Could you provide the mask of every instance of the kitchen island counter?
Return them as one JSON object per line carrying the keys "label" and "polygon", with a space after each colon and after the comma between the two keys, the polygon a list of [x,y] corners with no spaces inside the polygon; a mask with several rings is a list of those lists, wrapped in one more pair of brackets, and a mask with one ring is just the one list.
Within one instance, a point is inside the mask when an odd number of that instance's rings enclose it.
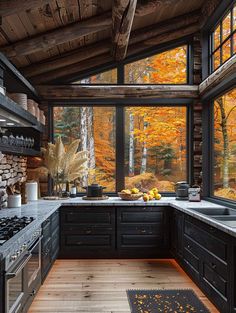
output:
{"label": "kitchen island counter", "polygon": [[4,258],[11,250],[14,250],[14,246],[24,242],[30,234],[52,214],[62,206],[64,207],[79,206],[87,206],[96,208],[98,206],[107,207],[114,207],[122,206],[129,207],[140,206],[144,207],[157,206],[166,206],[174,208],[214,227],[232,236],[236,237],[236,227],[230,227],[221,222],[214,219],[209,216],[201,214],[193,210],[200,208],[223,208],[225,207],[208,201],[203,200],[200,202],[195,202],[181,201],[177,200],[173,197],[164,197],[160,200],[156,201],[144,202],[142,199],[137,201],[124,201],[117,197],[110,197],[109,199],[100,201],[86,201],[79,197],[77,198],[72,198],[65,200],[40,200],[23,205],[21,208],[5,208],[0,211],[0,218],[5,217],[11,217],[16,215],[20,217],[23,216],[34,217],[35,220],[0,247],[0,259]]}

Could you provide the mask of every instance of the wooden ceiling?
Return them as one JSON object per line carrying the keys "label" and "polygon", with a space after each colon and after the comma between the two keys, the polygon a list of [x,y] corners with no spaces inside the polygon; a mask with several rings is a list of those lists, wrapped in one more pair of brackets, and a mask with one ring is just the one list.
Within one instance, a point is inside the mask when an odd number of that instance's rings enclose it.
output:
{"label": "wooden ceiling", "polygon": [[[0,16],[2,16],[2,22],[0,26],[0,50],[29,78],[34,82],[43,83],[46,73],[50,73],[52,82],[57,76],[62,77],[71,71],[82,71],[102,63],[110,62],[125,58],[126,52],[125,41],[129,40],[128,54],[136,53],[147,47],[175,39],[174,33],[179,27],[181,36],[188,35],[197,31],[199,24],[200,10],[205,0],[99,0],[10,0],[4,1],[0,0]],[[118,31],[122,36],[118,36]]]}

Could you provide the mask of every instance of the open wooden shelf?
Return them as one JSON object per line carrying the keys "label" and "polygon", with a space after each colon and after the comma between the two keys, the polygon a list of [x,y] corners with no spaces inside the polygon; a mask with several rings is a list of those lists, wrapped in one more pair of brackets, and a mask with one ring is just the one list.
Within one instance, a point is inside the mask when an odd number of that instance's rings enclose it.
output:
{"label": "open wooden shelf", "polygon": [[28,156],[40,156],[41,154],[41,152],[37,150],[29,148],[20,147],[18,146],[8,145],[4,145],[0,144],[0,151],[7,154],[21,155]]}

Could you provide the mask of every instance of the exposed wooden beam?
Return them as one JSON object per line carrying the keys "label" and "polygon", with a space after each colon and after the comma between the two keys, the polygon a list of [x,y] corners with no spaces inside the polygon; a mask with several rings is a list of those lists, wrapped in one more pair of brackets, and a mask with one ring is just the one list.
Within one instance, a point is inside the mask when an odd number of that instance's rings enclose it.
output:
{"label": "exposed wooden beam", "polygon": [[165,98],[169,99],[174,98],[187,98],[191,99],[198,98],[199,95],[198,86],[192,85],[145,85],[126,86],[122,85],[106,86],[92,86],[76,85],[70,84],[72,85],[47,85],[35,86],[40,95],[46,100],[62,100],[85,99],[115,99],[136,98],[140,98],[140,97],[148,99],[153,98]]}
{"label": "exposed wooden beam", "polygon": [[21,69],[21,70],[25,76],[30,77],[48,72],[49,68],[51,71],[78,63],[105,53],[110,53],[110,43],[107,39],[107,41],[102,41],[86,46],[80,48],[75,50],[76,51],[71,51],[59,56],[44,60],[44,61],[30,65]]}
{"label": "exposed wooden beam", "polygon": [[145,0],[147,1],[142,1],[142,3],[138,5],[137,6],[136,13],[135,11],[135,16],[143,17],[144,16],[152,13],[159,8],[163,7],[164,6],[171,6],[171,5],[176,3],[176,0],[150,0],[152,1]]}
{"label": "exposed wooden beam", "polygon": [[138,29],[132,32],[130,38],[129,43],[130,45],[147,40],[153,38],[162,34],[170,33],[189,26],[195,23],[199,23],[200,15],[201,17],[201,12],[200,10],[196,10],[186,14],[178,16],[150,26],[146,27],[142,29]]}
{"label": "exposed wooden beam", "polygon": [[112,13],[108,12],[101,15],[97,16],[78,22],[73,23],[63,27],[50,31],[46,33],[40,34],[30,38],[25,39],[4,47],[0,48],[3,53],[10,58],[17,56],[24,55],[28,55],[36,52],[41,50],[45,50],[57,45],[73,40],[83,37],[90,34],[105,30],[111,26],[111,14]]}
{"label": "exposed wooden beam", "polygon": [[199,89],[200,95],[202,96],[204,95],[219,84],[227,79],[227,78],[236,73],[236,55],[235,55],[231,58],[221,66],[207,78],[200,84]]}
{"label": "exposed wooden beam", "polygon": [[135,12],[136,7],[137,3],[137,0],[113,0],[112,15],[112,54],[116,61],[122,60],[126,57],[127,49],[129,43],[129,39]]}
{"label": "exposed wooden beam", "polygon": [[[47,83],[58,79],[62,79],[63,77],[67,78],[71,75],[72,76],[86,70],[93,68],[97,66],[101,66],[107,63],[112,61],[111,55],[107,54],[99,55],[93,58],[89,59],[85,62],[82,61],[77,63],[50,71],[50,67],[48,72],[35,76],[31,77],[31,81],[35,84]],[[199,30],[198,24],[195,23],[187,27],[174,31],[170,33],[165,33],[160,35],[153,38],[153,43],[154,41],[158,47],[158,44],[162,44],[175,39],[179,39],[185,36],[190,35],[194,33]],[[151,47],[152,43],[148,39],[145,41],[141,41],[138,45],[135,43],[128,48],[128,56],[131,56],[144,50]]]}
{"label": "exposed wooden beam", "polygon": [[46,4],[50,2],[50,0],[1,0],[0,3],[0,16],[4,17],[7,16],[14,14],[16,14],[22,11],[29,10],[33,8],[37,8],[41,7]]}
{"label": "exposed wooden beam", "polygon": [[[68,52],[55,58],[55,57],[33,64],[21,69],[25,76],[30,77],[39,75],[46,72],[51,71],[83,61],[105,53],[109,52],[110,46],[108,40],[105,40],[100,42],[86,46],[80,48],[73,51]],[[164,33],[173,31],[182,27],[186,27],[191,24],[199,22],[200,11],[195,11],[190,13],[176,17],[160,23],[141,29],[136,30],[132,32],[130,37],[129,44],[135,44],[154,37]]]}
{"label": "exposed wooden beam", "polygon": [[69,75],[77,74],[78,72],[82,72],[89,69],[89,68],[93,68],[99,66],[99,65],[108,63],[113,61],[113,59],[109,51],[108,53],[99,55],[95,57],[86,60],[86,62],[82,61],[78,63],[67,66],[35,76],[30,79],[33,84],[41,84],[49,82],[54,81],[63,77],[67,77]]}

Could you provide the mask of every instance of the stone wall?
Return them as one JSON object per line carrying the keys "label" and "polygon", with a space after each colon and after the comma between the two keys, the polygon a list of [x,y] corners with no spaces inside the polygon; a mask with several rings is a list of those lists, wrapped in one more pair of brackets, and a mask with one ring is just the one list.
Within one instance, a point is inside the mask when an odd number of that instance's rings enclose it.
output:
{"label": "stone wall", "polygon": [[7,186],[12,185],[19,181],[23,182],[26,181],[27,177],[27,158],[22,156],[5,155],[0,152],[0,199],[1,203],[0,203],[2,207],[6,206],[7,202],[7,198],[6,189]]}

